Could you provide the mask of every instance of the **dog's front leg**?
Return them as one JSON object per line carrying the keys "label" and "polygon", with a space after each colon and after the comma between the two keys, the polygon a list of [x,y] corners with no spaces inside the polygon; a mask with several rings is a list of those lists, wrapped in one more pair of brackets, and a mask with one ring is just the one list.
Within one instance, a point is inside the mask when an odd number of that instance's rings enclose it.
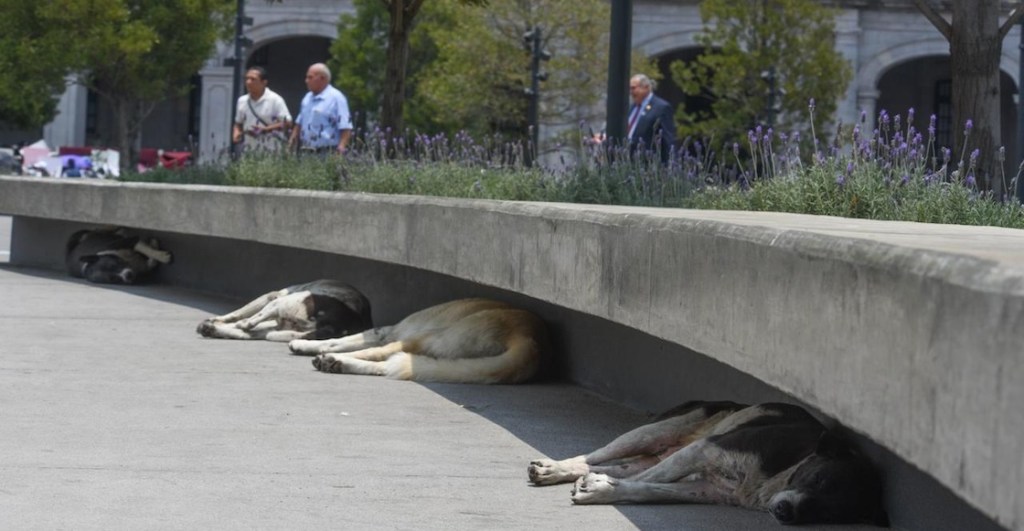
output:
{"label": "dog's front leg", "polygon": [[150,259],[163,264],[170,264],[173,260],[173,255],[168,251],[160,249],[141,240],[134,245],[133,250],[145,256]]}
{"label": "dog's front leg", "polygon": [[736,501],[734,496],[710,482],[702,480],[660,483],[611,478],[605,475],[591,473],[579,479],[574,486],[571,496],[573,503],[578,504],[652,503],[691,503],[735,505]]}
{"label": "dog's front leg", "polygon": [[289,347],[292,353],[300,355],[312,355],[358,351],[373,346],[379,345],[391,327],[382,327],[343,337],[334,339],[319,340],[297,339],[290,342]]}

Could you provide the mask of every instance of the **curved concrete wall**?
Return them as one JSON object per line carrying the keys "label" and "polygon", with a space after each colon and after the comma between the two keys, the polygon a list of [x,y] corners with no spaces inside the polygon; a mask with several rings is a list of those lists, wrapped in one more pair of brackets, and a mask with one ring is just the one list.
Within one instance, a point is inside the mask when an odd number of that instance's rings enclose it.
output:
{"label": "curved concrete wall", "polygon": [[0,213],[83,223],[113,224],[185,235],[239,240],[342,255],[425,270],[513,292],[630,327],[709,356],[796,397],[876,441],[927,472],[1007,528],[1024,530],[1024,407],[1024,258],[1024,231],[857,220],[782,214],[672,210],[603,206],[456,200],[439,198],[14,178],[0,178]]}

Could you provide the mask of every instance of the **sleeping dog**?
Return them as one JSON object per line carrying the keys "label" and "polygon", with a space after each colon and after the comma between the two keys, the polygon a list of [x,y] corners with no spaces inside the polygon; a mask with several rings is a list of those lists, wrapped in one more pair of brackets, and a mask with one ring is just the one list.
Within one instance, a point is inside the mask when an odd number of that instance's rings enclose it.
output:
{"label": "sleeping dog", "polygon": [[96,283],[115,284],[132,284],[143,280],[161,264],[170,264],[174,258],[170,252],[161,249],[158,241],[153,238],[143,239],[124,228],[104,228],[81,230],[71,235],[66,245],[65,254],[65,263],[69,275]]}
{"label": "sleeping dog", "polygon": [[370,303],[363,294],[351,286],[338,281],[323,279],[291,286],[264,294],[238,309],[227,314],[207,319],[198,325],[197,332],[204,337],[231,339],[262,339],[281,342],[307,338],[318,339],[341,337],[371,328],[372,322]]}
{"label": "sleeping dog", "polygon": [[575,504],[654,503],[702,503],[732,505],[769,512],[781,524],[830,523],[856,523],[889,524],[881,505],[881,479],[867,459],[832,433],[806,411],[795,405],[773,403],[749,406],[727,402],[690,402],[661,415],[659,420],[631,431],[592,453],[560,461],[539,458],[528,466],[529,480],[537,486],[576,481],[571,497]]}
{"label": "sleeping dog", "polygon": [[501,302],[484,299],[461,299],[431,307],[412,314],[395,325],[383,327],[338,339],[322,341],[297,340],[290,343],[290,349],[297,354],[316,355],[312,365],[322,372],[374,375],[406,380],[463,383],[520,383],[536,375],[548,342],[545,325],[536,315]]}

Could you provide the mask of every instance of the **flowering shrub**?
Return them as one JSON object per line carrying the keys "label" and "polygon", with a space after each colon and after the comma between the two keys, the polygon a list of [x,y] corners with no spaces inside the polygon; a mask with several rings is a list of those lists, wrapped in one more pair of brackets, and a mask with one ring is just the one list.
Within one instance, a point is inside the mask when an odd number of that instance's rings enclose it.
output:
{"label": "flowering shrub", "polygon": [[[356,132],[345,156],[297,156],[289,154],[249,154],[237,162],[197,166],[180,171],[158,170],[121,179],[445,196],[453,197],[788,212],[888,220],[1024,227],[1024,208],[1015,200],[978,190],[976,171],[979,151],[956,153],[935,144],[935,116],[925,132],[915,130],[913,108],[904,120],[883,110],[877,117],[878,127],[866,132],[866,114],[851,126],[840,125],[829,142],[820,142],[812,127],[810,140],[758,125],[748,132],[746,141],[715,149],[711,140],[687,138],[673,147],[667,165],[652,150],[592,138],[581,123],[574,160],[541,164],[523,143],[494,137],[477,140],[462,132],[452,136],[406,133],[398,136],[378,129]],[[1001,175],[1002,190],[1012,190],[1019,173],[1010,183]],[[974,125],[969,120],[964,126],[965,146]],[[999,151],[1000,162],[1005,162],[1005,151]],[[807,107],[813,118],[814,102]]]}

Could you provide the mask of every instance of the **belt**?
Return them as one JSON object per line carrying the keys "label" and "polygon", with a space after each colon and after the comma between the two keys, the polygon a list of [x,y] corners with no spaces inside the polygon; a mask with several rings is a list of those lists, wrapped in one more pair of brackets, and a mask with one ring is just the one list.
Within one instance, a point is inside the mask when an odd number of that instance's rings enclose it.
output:
{"label": "belt", "polygon": [[310,153],[323,153],[330,152],[336,150],[336,146],[324,146],[322,147],[304,147],[300,148],[300,151]]}

